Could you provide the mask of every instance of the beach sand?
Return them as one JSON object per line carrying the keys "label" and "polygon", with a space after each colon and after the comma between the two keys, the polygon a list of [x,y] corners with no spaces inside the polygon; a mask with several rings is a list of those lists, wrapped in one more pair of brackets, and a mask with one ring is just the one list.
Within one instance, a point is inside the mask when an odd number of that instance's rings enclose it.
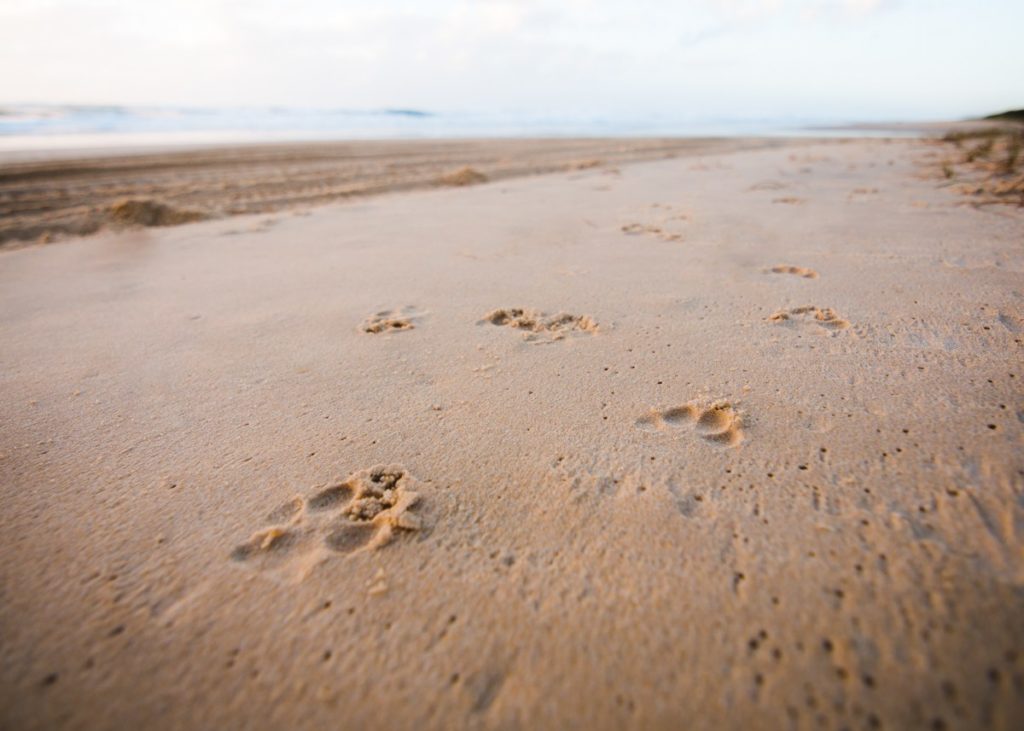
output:
{"label": "beach sand", "polygon": [[[1024,215],[1018,207],[972,207],[935,174],[935,142],[838,139],[692,147],[676,158],[621,164],[583,144],[565,158],[602,158],[598,166],[515,179],[471,156],[440,156],[412,189],[300,210],[120,231],[0,252],[0,471],[4,513],[0,544],[0,726],[13,729],[466,728],[491,729],[1020,728],[1024,722],[1024,366]],[[467,187],[437,186],[436,176],[468,165],[492,180]],[[169,182],[202,175],[188,165]]]}
{"label": "beach sand", "polygon": [[669,157],[783,145],[783,140],[755,139],[597,139],[378,141],[167,148],[0,151],[0,246],[50,241],[65,236],[84,235],[127,224],[173,225],[199,219],[288,210],[389,192],[436,187],[461,186],[518,176],[601,167],[613,174],[616,164]]}

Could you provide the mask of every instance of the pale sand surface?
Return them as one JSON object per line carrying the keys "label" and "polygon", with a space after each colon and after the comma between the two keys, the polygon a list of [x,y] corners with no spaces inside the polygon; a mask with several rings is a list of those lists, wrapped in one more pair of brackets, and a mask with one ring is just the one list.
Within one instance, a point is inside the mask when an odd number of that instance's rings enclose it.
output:
{"label": "pale sand surface", "polygon": [[[1014,208],[975,210],[921,171],[922,141],[808,144],[514,179],[467,188],[397,193],[292,213],[118,233],[0,253],[0,464],[4,528],[0,535],[0,725],[5,728],[160,729],[322,728],[497,729],[1021,728],[1024,723],[1024,476],[1021,340],[1024,335],[1024,217]],[[561,321],[494,311],[502,307],[581,316]],[[381,463],[392,475],[361,473],[333,492],[322,490]]]}

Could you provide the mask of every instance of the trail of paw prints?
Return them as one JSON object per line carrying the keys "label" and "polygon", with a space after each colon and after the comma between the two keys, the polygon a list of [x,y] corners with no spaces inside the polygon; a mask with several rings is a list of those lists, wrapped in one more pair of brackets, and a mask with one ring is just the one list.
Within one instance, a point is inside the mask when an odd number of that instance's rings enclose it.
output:
{"label": "trail of paw prints", "polygon": [[684,429],[691,429],[705,441],[723,446],[734,447],[743,441],[742,419],[733,406],[726,401],[718,401],[703,409],[695,403],[691,403],[662,410],[653,410],[637,419],[635,423],[637,428],[647,431],[666,431]]}
{"label": "trail of paw prints", "polygon": [[317,565],[333,556],[353,554],[359,551],[378,549],[389,543],[399,531],[413,531],[421,528],[421,519],[412,511],[420,496],[412,489],[416,482],[401,465],[379,465],[352,474],[345,480],[318,490],[306,497],[298,496],[272,510],[266,517],[266,524],[231,552],[231,559],[252,568],[275,575],[301,580]]}
{"label": "trail of paw prints", "polygon": [[524,339],[531,342],[560,340],[571,334],[585,333],[590,334],[596,333],[598,329],[597,323],[590,316],[561,313],[551,315],[535,310],[520,308],[503,308],[488,312],[478,324],[488,323],[497,326],[507,327],[522,331]]}
{"label": "trail of paw prints", "polygon": [[386,310],[378,312],[364,320],[359,329],[362,333],[373,334],[379,334],[414,329],[416,320],[425,313],[418,312],[414,307],[408,306],[398,310]]}
{"label": "trail of paw prints", "polygon": [[831,308],[820,308],[813,306],[803,306],[786,310],[778,310],[769,317],[768,321],[779,325],[790,326],[809,325],[826,334],[834,335],[850,327],[850,322],[842,318]]}
{"label": "trail of paw prints", "polygon": [[795,275],[804,278],[814,279],[818,277],[818,273],[812,269],[791,265],[776,265],[770,268],[770,273]]}

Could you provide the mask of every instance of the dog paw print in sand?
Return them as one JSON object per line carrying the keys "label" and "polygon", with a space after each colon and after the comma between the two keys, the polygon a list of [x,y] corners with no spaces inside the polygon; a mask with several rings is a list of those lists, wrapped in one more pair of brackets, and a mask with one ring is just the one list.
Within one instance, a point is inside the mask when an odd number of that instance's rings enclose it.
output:
{"label": "dog paw print in sand", "polygon": [[684,234],[676,230],[690,222],[690,214],[680,211],[678,207],[671,204],[655,202],[649,205],[647,211],[639,215],[646,216],[651,215],[651,211],[656,211],[658,221],[649,223],[635,222],[628,222],[620,226],[620,232],[630,236],[647,236],[670,242],[684,241]]}
{"label": "dog paw print in sand", "polygon": [[670,232],[656,225],[636,223],[631,223],[621,226],[621,232],[630,235],[647,235],[656,237],[664,241],[682,241],[684,237],[682,234]]}
{"label": "dog paw print in sand", "polygon": [[768,321],[775,324],[793,327],[809,325],[826,334],[835,334],[850,327],[850,322],[842,318],[831,308],[820,308],[813,306],[802,306],[796,308],[778,311],[769,316]]}
{"label": "dog paw print in sand", "polygon": [[331,557],[382,548],[401,532],[419,530],[422,520],[412,511],[420,496],[414,491],[415,481],[401,465],[381,465],[354,473],[344,480],[320,489],[307,496],[297,496],[271,511],[266,518],[265,525],[232,551],[232,560],[259,570],[300,579],[316,566]]}
{"label": "dog paw print in sand", "polygon": [[411,307],[406,307],[399,310],[386,310],[375,313],[361,323],[359,331],[369,334],[377,334],[409,330],[415,328],[415,322],[422,313]]}
{"label": "dog paw print in sand", "polygon": [[691,403],[662,410],[653,410],[637,419],[635,423],[636,427],[645,431],[662,431],[691,430],[707,442],[728,447],[736,446],[743,441],[742,418],[731,404],[723,400],[704,407]]}
{"label": "dog paw print in sand", "polygon": [[522,331],[524,339],[528,341],[549,341],[560,340],[569,335],[585,333],[592,334],[598,330],[598,324],[587,315],[575,315],[567,313],[559,313],[551,315],[535,310],[519,308],[503,308],[487,313],[478,324],[488,323],[493,325],[507,327]]}
{"label": "dog paw print in sand", "polygon": [[808,268],[790,265],[775,265],[768,270],[772,273],[794,275],[799,277],[812,279],[818,277],[818,272]]}

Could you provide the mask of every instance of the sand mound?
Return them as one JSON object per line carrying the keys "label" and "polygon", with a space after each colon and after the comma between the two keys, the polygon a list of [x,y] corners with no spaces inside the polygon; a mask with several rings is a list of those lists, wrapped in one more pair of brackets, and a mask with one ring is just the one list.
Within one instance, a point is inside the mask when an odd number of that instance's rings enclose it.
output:
{"label": "sand mound", "polygon": [[465,186],[487,182],[488,178],[483,174],[471,167],[467,166],[441,176],[438,180],[439,184],[454,186]]}
{"label": "sand mound", "polygon": [[170,226],[202,220],[209,217],[200,211],[177,209],[162,203],[148,199],[125,199],[112,204],[107,210],[107,217],[115,224],[123,226]]}

